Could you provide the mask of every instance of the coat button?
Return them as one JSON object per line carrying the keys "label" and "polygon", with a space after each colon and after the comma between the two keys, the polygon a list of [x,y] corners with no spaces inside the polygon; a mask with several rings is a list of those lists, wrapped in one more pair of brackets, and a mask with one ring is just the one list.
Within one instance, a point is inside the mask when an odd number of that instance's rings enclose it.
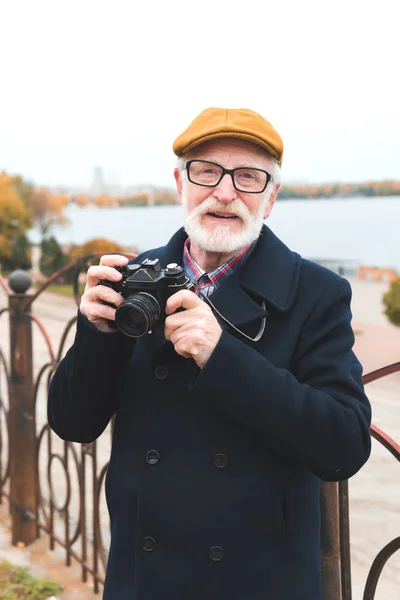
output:
{"label": "coat button", "polygon": [[160,457],[158,451],[154,450],[149,450],[146,454],[146,460],[148,464],[153,465],[157,463],[159,461]]}
{"label": "coat button", "polygon": [[148,536],[143,539],[143,549],[148,552],[150,552],[154,550],[156,545],[156,542],[154,538],[150,536]]}
{"label": "coat button", "polygon": [[169,373],[168,368],[165,366],[158,366],[155,370],[154,374],[157,379],[162,380],[166,379]]}
{"label": "coat button", "polygon": [[218,561],[222,560],[223,556],[223,548],[219,546],[212,546],[209,551],[209,555],[210,559],[217,562]]}
{"label": "coat button", "polygon": [[228,460],[225,454],[217,453],[214,457],[214,464],[216,467],[221,469],[222,468],[226,467]]}

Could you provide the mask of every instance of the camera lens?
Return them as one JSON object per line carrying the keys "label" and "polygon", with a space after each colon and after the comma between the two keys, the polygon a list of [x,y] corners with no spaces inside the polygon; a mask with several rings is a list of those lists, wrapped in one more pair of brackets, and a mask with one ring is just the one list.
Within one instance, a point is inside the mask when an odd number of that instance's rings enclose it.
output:
{"label": "camera lens", "polygon": [[116,311],[115,318],[116,325],[121,332],[128,336],[136,338],[140,337],[152,330],[161,314],[160,307],[156,299],[152,295],[144,293],[139,293],[128,297],[121,304]]}

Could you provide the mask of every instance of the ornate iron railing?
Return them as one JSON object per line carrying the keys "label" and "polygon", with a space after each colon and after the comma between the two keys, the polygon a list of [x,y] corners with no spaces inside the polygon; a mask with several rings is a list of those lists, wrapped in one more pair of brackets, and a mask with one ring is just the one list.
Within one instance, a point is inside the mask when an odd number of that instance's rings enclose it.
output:
{"label": "ornate iron railing", "polygon": [[[64,327],[56,351],[43,323],[32,311],[33,304],[49,285],[71,269],[75,269],[74,286],[75,302],[79,305],[78,279],[80,271],[88,265],[89,256],[68,265],[56,273],[32,295],[16,293],[11,290],[6,280],[0,276],[0,285],[9,299],[9,306],[0,310],[0,323],[9,314],[9,341],[10,362],[6,357],[5,343],[0,345],[0,503],[4,497],[9,501],[12,518],[13,543],[20,541],[31,543],[44,532],[48,535],[50,550],[57,545],[64,549],[66,565],[70,565],[73,558],[81,565],[82,581],[92,580],[95,594],[104,582],[109,532],[108,516],[102,494],[111,444],[111,427],[93,444],[77,444],[60,440],[50,429],[43,412],[52,375],[64,354],[68,338],[74,328],[76,317],[71,318]],[[351,600],[351,584],[348,481],[337,483],[323,483],[321,497],[322,530],[321,541],[324,600]],[[366,581],[363,600],[373,600],[382,570],[389,559],[400,547],[400,537],[396,537],[380,551],[373,562]],[[32,324],[36,327],[48,354],[48,360],[37,366],[37,373],[33,377]],[[371,435],[400,462],[400,446],[376,426],[371,426]],[[400,362],[363,376],[365,385],[400,370]]]}

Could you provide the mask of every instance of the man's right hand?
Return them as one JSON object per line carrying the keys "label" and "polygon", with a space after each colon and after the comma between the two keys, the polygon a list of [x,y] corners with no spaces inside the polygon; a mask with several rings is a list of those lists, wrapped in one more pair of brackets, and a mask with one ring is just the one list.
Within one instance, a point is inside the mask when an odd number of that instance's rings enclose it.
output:
{"label": "man's right hand", "polygon": [[112,283],[122,280],[122,274],[112,267],[119,266],[123,266],[128,263],[128,259],[121,255],[105,255],[101,257],[99,266],[91,266],[87,272],[87,280],[84,293],[81,298],[80,311],[99,331],[106,332],[116,332],[110,325],[108,321],[115,321],[115,313],[116,309],[102,302],[108,302],[118,307],[124,299],[121,295],[110,287],[98,283],[102,280],[107,280]]}

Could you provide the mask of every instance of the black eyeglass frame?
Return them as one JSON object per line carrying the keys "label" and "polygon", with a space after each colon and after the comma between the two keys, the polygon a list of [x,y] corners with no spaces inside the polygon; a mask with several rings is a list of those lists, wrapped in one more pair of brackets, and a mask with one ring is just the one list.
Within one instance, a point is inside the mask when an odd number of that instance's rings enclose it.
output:
{"label": "black eyeglass frame", "polygon": [[[236,190],[243,193],[255,194],[259,194],[264,192],[268,184],[272,178],[271,174],[266,171],[265,170],[253,167],[240,167],[233,169],[226,169],[217,163],[211,161],[198,159],[194,159],[186,162],[184,168],[187,170],[188,180],[195,185],[198,185],[204,187],[214,187],[218,186],[221,181],[226,174],[230,175],[232,180],[233,185]],[[235,171],[246,169],[246,168],[250,170],[259,171],[266,174],[266,182],[262,190],[255,192],[241,189],[236,186],[234,176]],[[193,181],[190,177],[190,165],[195,162],[200,162],[210,164],[216,166],[222,170],[221,175],[217,182],[211,185],[209,184],[203,184]]]}

